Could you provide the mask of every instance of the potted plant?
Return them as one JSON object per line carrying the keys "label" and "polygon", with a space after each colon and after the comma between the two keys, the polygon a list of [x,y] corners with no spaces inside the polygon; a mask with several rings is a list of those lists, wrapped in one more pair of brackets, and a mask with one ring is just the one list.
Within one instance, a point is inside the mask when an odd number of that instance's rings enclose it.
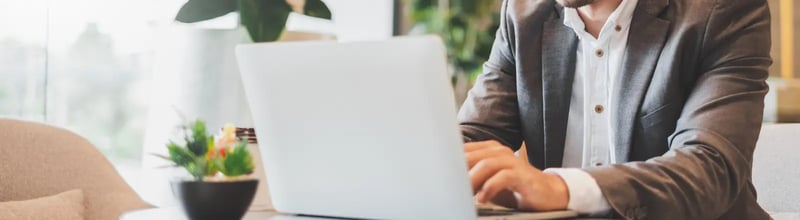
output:
{"label": "potted plant", "polygon": [[187,126],[183,126],[184,137],[181,143],[170,141],[166,146],[169,156],[157,156],[172,162],[175,166],[184,168],[192,177],[192,179],[171,182],[173,191],[179,199],[185,212],[189,218],[194,220],[229,219],[241,219],[248,209],[256,192],[258,180],[249,175],[255,170],[252,157],[246,146],[247,140],[236,139],[236,129],[229,123],[216,138],[208,133],[205,122],[201,120],[196,120]]}
{"label": "potted plant", "polygon": [[176,17],[177,21],[188,23],[203,21],[219,17],[238,10],[241,23],[247,30],[251,39],[255,42],[269,42],[278,40],[283,32],[290,13],[294,11],[300,13],[310,16],[326,19],[331,19],[331,13],[327,6],[320,0],[189,0],[180,10]]}
{"label": "potted plant", "polygon": [[408,15],[411,23],[410,34],[439,34],[446,44],[457,99],[459,104],[466,99],[466,94],[475,80],[482,72],[482,65],[488,59],[495,36],[495,32],[499,25],[500,0],[410,0],[410,11]]}

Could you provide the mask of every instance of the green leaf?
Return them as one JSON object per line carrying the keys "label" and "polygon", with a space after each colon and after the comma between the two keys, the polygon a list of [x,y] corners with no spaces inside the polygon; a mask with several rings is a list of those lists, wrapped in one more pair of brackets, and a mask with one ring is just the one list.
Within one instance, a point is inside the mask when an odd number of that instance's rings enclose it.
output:
{"label": "green leaf", "polygon": [[[430,33],[441,35],[445,43],[450,61],[459,73],[471,74],[478,70],[489,56],[494,39],[495,30],[499,27],[499,1],[495,0],[448,0],[449,6],[446,10],[440,10],[438,0],[410,0],[412,6],[409,12],[413,28],[423,26]],[[414,32],[421,29],[414,28]]]}
{"label": "green leaf", "polygon": [[411,2],[412,6],[411,7],[414,12],[431,8],[434,8],[438,6],[438,1],[436,0],[416,0]]}
{"label": "green leaf", "polygon": [[279,39],[285,27],[286,22],[290,13],[292,10],[291,6],[284,0],[239,0],[240,10],[241,22],[246,28],[251,38],[255,42],[270,42]]}
{"label": "green leaf", "polygon": [[212,176],[216,174],[216,172],[223,172],[225,168],[223,162],[224,162],[223,158],[217,157],[212,157],[211,159],[207,161],[207,164],[208,162],[205,176]]}
{"label": "green leaf", "polygon": [[193,136],[195,140],[206,139],[207,135],[206,123],[203,120],[200,119],[196,120],[192,126],[192,128]]}
{"label": "green leaf", "polygon": [[154,156],[168,161],[172,161],[172,159],[170,157],[158,154],[152,153],[148,153],[152,156]]}
{"label": "green leaf", "polygon": [[173,164],[171,165],[166,165],[154,167],[157,169],[173,168],[180,167],[179,165]]}
{"label": "green leaf", "polygon": [[304,7],[304,14],[310,16],[326,19],[331,19],[332,15],[328,7],[320,0],[306,0]]}
{"label": "green leaf", "polygon": [[195,161],[196,155],[191,152],[187,149],[176,144],[172,142],[167,145],[167,146],[169,154],[169,159],[176,164],[180,166],[186,166]]}
{"label": "green leaf", "polygon": [[236,4],[236,0],[189,0],[179,11],[175,19],[181,22],[190,23],[202,21],[211,19],[222,16],[237,10],[238,5]]}
{"label": "green leaf", "polygon": [[253,172],[254,167],[251,155],[246,147],[247,143],[242,141],[237,144],[233,149],[225,158],[223,164],[224,169],[219,170],[227,176],[239,176],[249,174]]}
{"label": "green leaf", "polygon": [[204,158],[206,157],[196,157],[194,161],[187,166],[185,166],[185,168],[196,180],[201,181],[202,181],[204,177],[205,177],[208,170],[208,161]]}
{"label": "green leaf", "polygon": [[206,125],[203,120],[198,120],[193,123],[192,129],[192,140],[187,142],[187,146],[191,152],[198,156],[202,156],[206,154],[208,150],[209,144],[209,135],[207,134]]}

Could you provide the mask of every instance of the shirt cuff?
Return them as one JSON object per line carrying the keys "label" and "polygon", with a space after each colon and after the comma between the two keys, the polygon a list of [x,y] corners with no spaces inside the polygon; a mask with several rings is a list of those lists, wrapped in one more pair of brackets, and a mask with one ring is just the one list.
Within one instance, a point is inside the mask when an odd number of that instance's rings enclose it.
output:
{"label": "shirt cuff", "polygon": [[559,175],[563,179],[567,186],[569,195],[568,209],[583,215],[600,215],[607,214],[611,209],[606,199],[603,195],[595,179],[586,172],[580,169],[574,168],[551,168],[544,171],[546,173],[551,173]]}

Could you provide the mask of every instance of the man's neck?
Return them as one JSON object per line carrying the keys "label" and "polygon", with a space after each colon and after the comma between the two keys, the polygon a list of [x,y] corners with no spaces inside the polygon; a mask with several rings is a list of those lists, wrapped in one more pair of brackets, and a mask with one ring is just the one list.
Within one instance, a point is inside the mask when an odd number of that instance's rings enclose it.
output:
{"label": "man's neck", "polygon": [[586,31],[596,38],[598,38],[603,26],[607,20],[609,16],[613,13],[620,4],[622,0],[598,0],[593,3],[589,5],[578,8],[577,10],[586,27]]}

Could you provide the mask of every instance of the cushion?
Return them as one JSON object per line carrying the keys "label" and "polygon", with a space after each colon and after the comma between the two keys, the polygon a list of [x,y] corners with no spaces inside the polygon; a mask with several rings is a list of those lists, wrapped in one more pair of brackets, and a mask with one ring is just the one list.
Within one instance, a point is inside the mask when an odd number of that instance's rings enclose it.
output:
{"label": "cushion", "polygon": [[149,207],[126,183],[107,159],[98,151],[96,147],[83,138],[67,130],[43,124],[0,118],[0,173],[0,202],[28,200],[34,198],[45,197],[76,189],[82,189],[85,209],[84,216],[86,220],[109,220],[118,219],[121,214],[130,211]]}
{"label": "cushion", "polygon": [[38,220],[84,220],[84,214],[85,210],[84,203],[84,196],[82,190],[72,190],[55,195],[23,201],[0,202],[0,219]]}

